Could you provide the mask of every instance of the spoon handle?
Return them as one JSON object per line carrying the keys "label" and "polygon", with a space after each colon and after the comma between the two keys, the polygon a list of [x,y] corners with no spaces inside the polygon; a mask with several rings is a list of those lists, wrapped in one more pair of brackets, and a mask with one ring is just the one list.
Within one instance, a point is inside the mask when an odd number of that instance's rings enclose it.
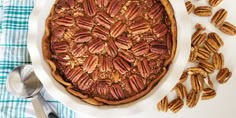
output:
{"label": "spoon handle", "polygon": [[37,118],[59,118],[57,114],[55,112],[45,100],[41,95],[40,93],[32,99],[32,103],[34,107],[36,114]]}

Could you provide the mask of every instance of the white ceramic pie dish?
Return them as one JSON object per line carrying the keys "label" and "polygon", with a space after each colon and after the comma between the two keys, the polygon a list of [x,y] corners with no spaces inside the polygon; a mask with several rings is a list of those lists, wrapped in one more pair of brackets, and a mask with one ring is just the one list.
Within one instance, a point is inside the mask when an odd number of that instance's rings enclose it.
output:
{"label": "white ceramic pie dish", "polygon": [[177,24],[177,45],[176,54],[174,59],[167,73],[164,77],[152,91],[142,98],[130,103],[122,105],[114,106],[93,106],[86,103],[77,98],[66,91],[64,87],[53,78],[51,74],[51,70],[48,64],[44,61],[43,57],[42,48],[42,38],[44,34],[45,30],[45,22],[55,1],[53,0],[37,0],[34,8],[30,16],[29,23],[28,42],[28,48],[34,70],[39,79],[40,79],[46,90],[51,96],[76,112],[87,114],[97,117],[120,117],[127,117],[130,115],[139,113],[150,108],[155,107],[157,102],[158,102],[174,87],[181,75],[186,64],[187,64],[190,50],[191,42],[191,33],[188,33],[193,29],[191,25],[190,20],[186,11],[184,4],[184,0],[180,0],[178,1],[174,0],[170,0],[174,10]]}

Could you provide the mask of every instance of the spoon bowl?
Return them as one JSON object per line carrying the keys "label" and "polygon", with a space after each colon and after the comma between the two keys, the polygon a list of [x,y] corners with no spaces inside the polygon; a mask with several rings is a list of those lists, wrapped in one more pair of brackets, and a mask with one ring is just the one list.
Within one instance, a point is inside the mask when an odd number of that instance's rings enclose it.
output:
{"label": "spoon bowl", "polygon": [[31,98],[35,111],[37,117],[40,118],[58,118],[57,114],[55,112],[44,99],[41,95],[40,92],[43,87],[43,86],[40,81],[34,73],[32,65],[21,65],[12,70],[9,74],[6,81],[6,87],[9,92],[15,96],[23,98]]}
{"label": "spoon bowl", "polygon": [[15,96],[25,98],[31,98],[39,93],[43,86],[36,76],[31,65],[22,65],[18,67],[17,67],[9,73],[8,77],[6,81],[6,86],[8,91]]}

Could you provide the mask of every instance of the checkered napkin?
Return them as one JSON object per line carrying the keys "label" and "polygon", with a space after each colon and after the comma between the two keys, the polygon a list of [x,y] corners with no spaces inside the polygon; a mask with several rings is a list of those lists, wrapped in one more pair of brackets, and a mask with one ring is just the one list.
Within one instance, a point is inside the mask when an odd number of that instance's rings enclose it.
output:
{"label": "checkered napkin", "polygon": [[[0,118],[35,118],[34,110],[30,100],[22,99],[13,96],[7,92],[5,85],[6,78],[9,72],[14,68],[22,64],[29,64],[31,63],[29,55],[27,49],[27,41],[28,23],[28,19],[34,4],[34,0],[0,0]],[[60,118],[72,118],[76,117],[74,112],[69,109],[57,101],[52,99],[44,90],[42,93],[44,97],[48,102],[54,109],[58,114]]]}

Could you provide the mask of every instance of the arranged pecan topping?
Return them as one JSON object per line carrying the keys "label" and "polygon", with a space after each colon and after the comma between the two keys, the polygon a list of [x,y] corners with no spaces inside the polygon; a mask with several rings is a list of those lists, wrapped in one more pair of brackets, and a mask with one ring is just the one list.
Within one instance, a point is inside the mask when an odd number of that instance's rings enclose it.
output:
{"label": "arranged pecan topping", "polygon": [[105,45],[104,44],[100,39],[94,39],[93,41],[89,43],[88,48],[91,53],[97,53],[101,52],[104,48]]}
{"label": "arranged pecan topping", "polygon": [[140,42],[136,44],[131,48],[131,49],[134,55],[137,56],[143,55],[147,53],[149,50],[149,46],[147,42]]}
{"label": "arranged pecan topping", "polygon": [[85,13],[89,16],[94,16],[96,14],[96,10],[95,1],[93,0],[83,0],[83,5]]}
{"label": "arranged pecan topping", "polygon": [[92,55],[87,58],[86,59],[82,66],[84,71],[89,72],[87,73],[92,73],[95,69],[98,64],[98,57],[96,55]]}
{"label": "arranged pecan topping", "polygon": [[93,20],[89,17],[84,16],[80,16],[77,18],[77,22],[76,22],[79,27],[84,29],[91,30],[93,28],[94,24]]}
{"label": "arranged pecan topping", "polygon": [[89,42],[92,38],[90,31],[86,30],[81,30],[77,32],[76,32],[74,36],[74,41],[78,43],[82,43]]}
{"label": "arranged pecan topping", "polygon": [[120,57],[115,57],[117,58],[113,59],[113,64],[114,68],[122,74],[124,74],[128,72],[128,70],[129,72],[131,68],[128,62],[127,62],[123,59]]}
{"label": "arranged pecan topping", "polygon": [[[49,32],[45,39],[47,42],[45,48],[49,48],[50,53],[49,60],[55,63],[56,71],[53,75],[56,79],[66,87],[68,92],[91,104],[100,105],[102,104],[111,105],[121,104],[133,101],[147,94],[158,82],[163,76],[168,68],[175,51],[176,43],[173,38],[176,38],[176,31],[173,32],[176,24],[171,10],[165,0],[57,0],[50,15],[47,26]],[[206,50],[197,49],[195,56],[195,60],[204,58],[206,60],[205,56],[213,50],[223,45],[221,39],[217,36],[213,34],[208,37],[209,42],[205,44]],[[214,62],[219,62],[214,67],[222,68],[221,60],[216,54]],[[211,67],[202,62],[200,69],[210,71]],[[168,101],[164,101],[159,107],[163,107],[163,111],[166,111],[168,107]],[[181,103],[175,103],[172,110],[178,111]],[[200,42],[200,38],[196,38],[196,43]],[[216,45],[209,45],[213,40]],[[178,92],[181,93],[181,87]],[[50,66],[54,65],[50,63]]]}

